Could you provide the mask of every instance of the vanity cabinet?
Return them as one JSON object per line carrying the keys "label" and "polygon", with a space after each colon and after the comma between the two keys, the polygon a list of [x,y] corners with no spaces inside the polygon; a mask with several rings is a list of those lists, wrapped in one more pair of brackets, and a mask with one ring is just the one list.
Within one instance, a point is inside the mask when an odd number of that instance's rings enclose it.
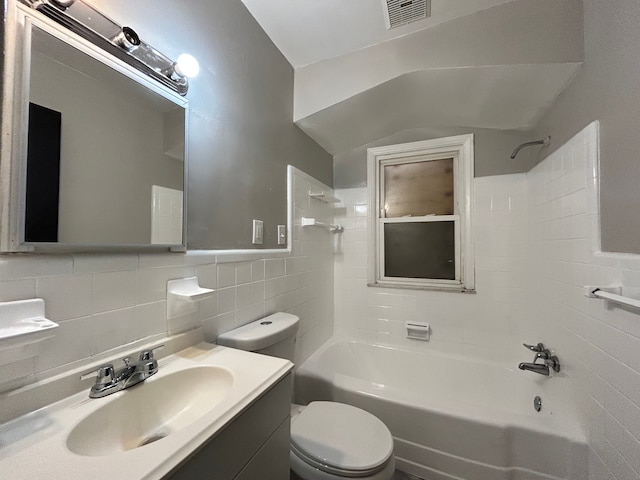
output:
{"label": "vanity cabinet", "polygon": [[289,473],[290,404],[293,374],[289,373],[242,412],[229,424],[206,442],[170,474],[164,480],[288,480]]}

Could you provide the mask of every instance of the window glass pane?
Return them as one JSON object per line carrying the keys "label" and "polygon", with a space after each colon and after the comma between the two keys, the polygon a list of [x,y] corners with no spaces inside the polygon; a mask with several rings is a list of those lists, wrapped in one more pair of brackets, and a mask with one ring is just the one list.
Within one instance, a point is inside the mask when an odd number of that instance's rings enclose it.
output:
{"label": "window glass pane", "polygon": [[384,224],[385,276],[390,277],[439,279],[455,280],[455,226],[453,221],[437,222],[391,223]]}
{"label": "window glass pane", "polygon": [[415,162],[396,165],[387,165],[383,166],[384,174],[384,206],[386,218],[409,216],[422,216],[431,214],[442,215],[454,215],[454,178],[453,157],[448,159]]}

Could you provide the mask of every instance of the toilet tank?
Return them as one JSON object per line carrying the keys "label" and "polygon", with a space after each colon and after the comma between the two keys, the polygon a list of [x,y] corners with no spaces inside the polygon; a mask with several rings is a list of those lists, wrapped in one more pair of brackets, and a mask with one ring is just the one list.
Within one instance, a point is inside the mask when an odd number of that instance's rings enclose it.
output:
{"label": "toilet tank", "polygon": [[294,361],[296,333],[299,327],[299,317],[290,313],[278,312],[220,335],[219,335],[216,343],[220,345],[263,354]]}

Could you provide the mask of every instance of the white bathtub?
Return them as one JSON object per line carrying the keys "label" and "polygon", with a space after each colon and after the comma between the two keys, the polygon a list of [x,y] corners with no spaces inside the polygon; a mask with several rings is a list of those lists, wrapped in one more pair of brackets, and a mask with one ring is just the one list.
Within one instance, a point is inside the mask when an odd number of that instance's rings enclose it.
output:
{"label": "white bathtub", "polygon": [[341,339],[331,339],[298,368],[295,381],[296,401],[305,404],[314,400],[334,400],[358,406],[378,416],[390,429],[395,439],[397,468],[429,480],[583,480],[587,478],[587,448],[584,436],[574,422],[545,405],[539,414],[533,407],[533,397],[538,394],[537,382],[547,380],[534,374],[494,363],[473,361],[463,358],[372,345]]}

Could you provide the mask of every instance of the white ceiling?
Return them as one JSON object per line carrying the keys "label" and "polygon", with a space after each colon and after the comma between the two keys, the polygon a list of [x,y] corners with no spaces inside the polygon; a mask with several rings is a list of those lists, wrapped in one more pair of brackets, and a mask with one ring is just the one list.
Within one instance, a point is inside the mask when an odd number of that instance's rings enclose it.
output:
{"label": "white ceiling", "polygon": [[531,129],[576,74],[584,58],[581,0],[432,0],[431,17],[391,30],[386,29],[383,9],[386,0],[241,0],[295,69],[294,122],[331,154],[336,155],[402,131],[431,127],[480,128],[506,131]]}
{"label": "white ceiling", "polygon": [[243,0],[244,4],[294,68],[311,64],[322,60],[339,56],[359,49],[393,39],[461,17],[502,4],[508,3],[514,0],[432,0],[431,17],[389,30],[386,29],[383,11],[383,0]]}

